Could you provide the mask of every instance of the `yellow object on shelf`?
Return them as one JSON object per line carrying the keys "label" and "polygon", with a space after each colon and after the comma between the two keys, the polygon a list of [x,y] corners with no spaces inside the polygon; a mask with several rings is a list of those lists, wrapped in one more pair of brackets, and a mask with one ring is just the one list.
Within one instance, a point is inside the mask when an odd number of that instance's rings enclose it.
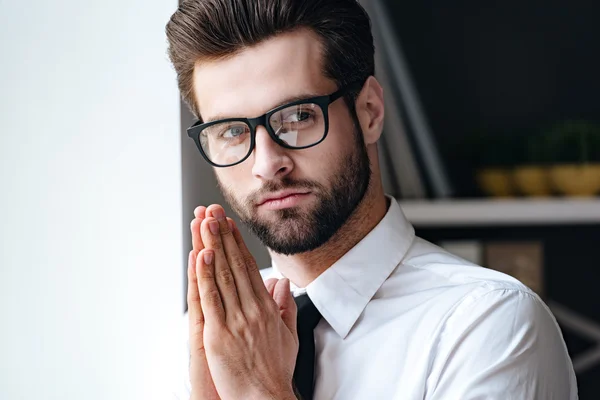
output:
{"label": "yellow object on shelf", "polygon": [[585,197],[593,196],[600,192],[600,163],[591,163],[589,164],[561,164],[550,167],[549,173],[550,181],[555,190],[568,196]]}
{"label": "yellow object on shelf", "polygon": [[553,193],[548,175],[548,170],[545,166],[527,165],[514,167],[513,175],[514,181],[516,186],[521,193],[527,196],[536,197],[548,197]]}
{"label": "yellow object on shelf", "polygon": [[510,197],[514,196],[514,186],[512,173],[509,169],[499,168],[484,168],[477,171],[476,178],[481,189],[487,194],[494,197]]}

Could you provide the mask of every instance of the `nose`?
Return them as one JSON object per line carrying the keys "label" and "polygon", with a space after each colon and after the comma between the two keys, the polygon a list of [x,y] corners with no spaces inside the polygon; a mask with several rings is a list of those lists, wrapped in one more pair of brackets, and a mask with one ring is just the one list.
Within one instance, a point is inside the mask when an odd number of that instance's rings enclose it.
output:
{"label": "nose", "polygon": [[290,173],[293,169],[293,164],[292,159],[287,155],[287,150],[275,142],[269,135],[266,129],[262,126],[258,126],[256,130],[254,154],[254,162],[252,172],[255,177],[262,180],[266,180],[281,179]]}

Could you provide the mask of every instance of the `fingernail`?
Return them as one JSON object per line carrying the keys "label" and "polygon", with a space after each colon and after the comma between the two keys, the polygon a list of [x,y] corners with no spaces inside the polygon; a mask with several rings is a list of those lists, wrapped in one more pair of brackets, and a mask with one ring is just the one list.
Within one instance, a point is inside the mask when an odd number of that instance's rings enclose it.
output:
{"label": "fingernail", "polygon": [[210,265],[212,263],[213,259],[213,253],[208,251],[207,251],[203,253],[203,255],[204,261],[206,265]]}
{"label": "fingernail", "polygon": [[233,221],[232,220],[228,220],[228,221],[229,228],[232,232],[234,229]]}
{"label": "fingernail", "polygon": [[213,217],[214,217],[219,221],[224,219],[226,217],[222,208],[218,207],[218,208],[211,209]]}
{"label": "fingernail", "polygon": [[209,228],[211,232],[215,235],[218,235],[219,233],[219,225],[217,221],[210,221],[209,224]]}

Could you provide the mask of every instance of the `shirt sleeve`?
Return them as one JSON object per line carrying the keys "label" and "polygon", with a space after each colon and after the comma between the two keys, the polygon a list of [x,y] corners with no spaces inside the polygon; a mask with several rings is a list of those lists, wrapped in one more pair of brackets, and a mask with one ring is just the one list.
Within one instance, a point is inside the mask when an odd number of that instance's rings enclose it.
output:
{"label": "shirt sleeve", "polygon": [[478,296],[467,297],[456,307],[442,329],[427,383],[427,399],[434,400],[574,400],[578,398],[575,374],[559,327],[549,309],[536,294],[524,290],[512,289],[495,289]]}

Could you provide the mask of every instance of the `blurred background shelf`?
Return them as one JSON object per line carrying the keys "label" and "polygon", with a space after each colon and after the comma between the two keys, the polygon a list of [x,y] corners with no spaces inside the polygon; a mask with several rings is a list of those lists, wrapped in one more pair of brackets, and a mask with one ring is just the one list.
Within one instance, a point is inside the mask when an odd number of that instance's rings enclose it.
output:
{"label": "blurred background shelf", "polygon": [[557,199],[467,199],[445,200],[399,200],[401,207],[409,221],[417,227],[448,227],[494,225],[512,226],[521,225],[600,224],[600,198],[573,198],[559,198]]}

